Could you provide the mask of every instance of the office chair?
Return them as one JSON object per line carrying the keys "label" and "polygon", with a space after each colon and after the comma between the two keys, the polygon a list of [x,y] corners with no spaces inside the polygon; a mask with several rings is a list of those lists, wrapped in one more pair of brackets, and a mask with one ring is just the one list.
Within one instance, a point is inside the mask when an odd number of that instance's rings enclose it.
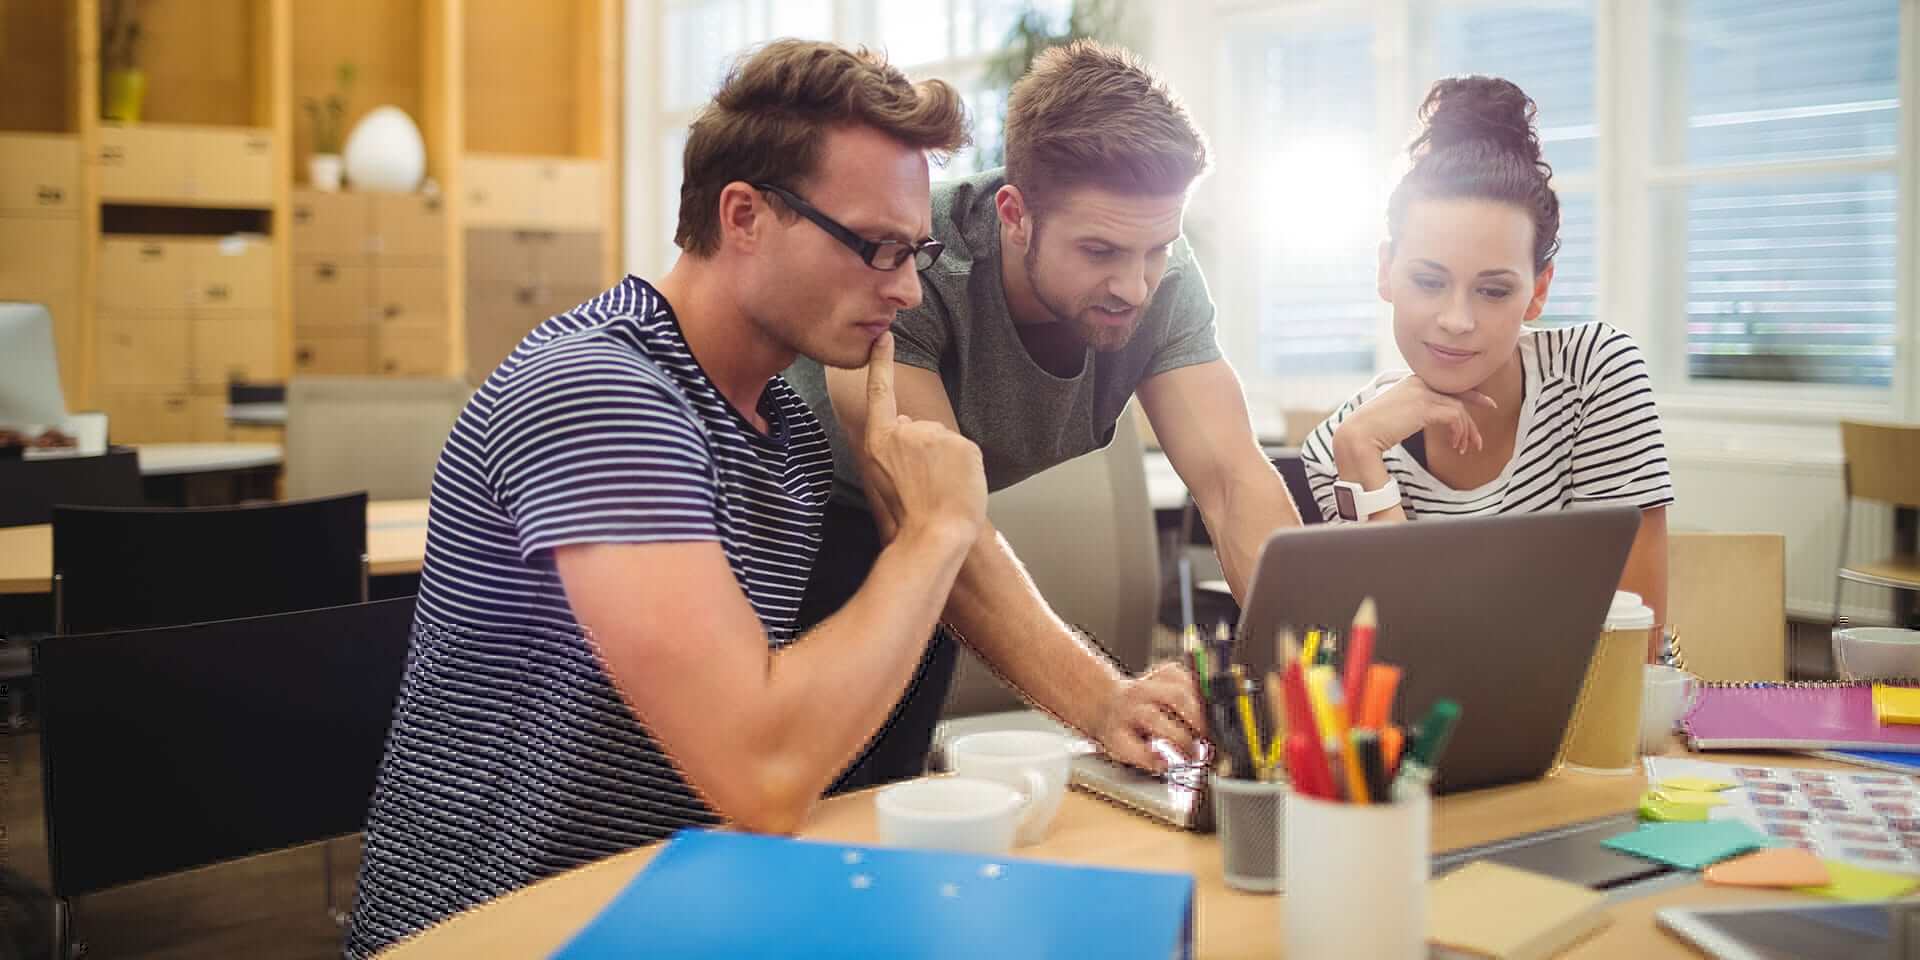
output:
{"label": "office chair", "polygon": [[365,491],[372,500],[427,499],[440,452],[472,390],[460,380],[347,377],[302,377],[293,379],[287,390],[285,489],[291,499]]}
{"label": "office chair", "polygon": [[359,493],[313,500],[220,507],[140,509],[55,507],[53,520],[54,620],[57,634],[76,634],[227,619],[358,602],[366,598],[366,495]]}
{"label": "office chair", "polygon": [[412,597],[244,619],[43,639],[32,647],[41,700],[41,750],[48,852],[55,903],[57,958],[73,956],[72,899],[141,880],[353,833],[362,829],[402,677],[414,607]]}
{"label": "office chair", "polygon": [[[1151,507],[1148,497],[1141,439],[1129,409],[1116,425],[1109,446],[1055,467],[989,497],[989,517],[1020,558],[1042,594],[1061,617],[1090,635],[1123,671],[1143,671],[1149,658],[1161,579]],[[1046,719],[1039,711],[1026,709],[1026,703],[971,651],[963,649],[933,749],[937,757],[952,738],[974,730],[1029,726]]]}
{"label": "office chair", "polygon": [[51,523],[53,505],[136,507],[145,503],[137,455],[134,450],[124,448],[93,456],[65,456],[40,459],[0,460],[0,527]]}

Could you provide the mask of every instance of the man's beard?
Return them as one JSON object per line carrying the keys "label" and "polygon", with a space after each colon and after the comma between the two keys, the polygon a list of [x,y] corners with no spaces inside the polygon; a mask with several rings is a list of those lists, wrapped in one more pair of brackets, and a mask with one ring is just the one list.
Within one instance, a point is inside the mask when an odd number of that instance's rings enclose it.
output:
{"label": "man's beard", "polygon": [[1122,349],[1129,343],[1141,320],[1143,304],[1139,307],[1132,307],[1122,301],[1109,301],[1098,305],[1121,309],[1135,309],[1134,315],[1129,323],[1123,327],[1101,322],[1094,314],[1095,304],[1089,301],[1075,307],[1052,298],[1044,289],[1037,267],[1037,233],[1034,243],[1029,246],[1023,258],[1028,280],[1036,298],[1056,320],[1067,325],[1085,345],[1099,352],[1112,352]]}

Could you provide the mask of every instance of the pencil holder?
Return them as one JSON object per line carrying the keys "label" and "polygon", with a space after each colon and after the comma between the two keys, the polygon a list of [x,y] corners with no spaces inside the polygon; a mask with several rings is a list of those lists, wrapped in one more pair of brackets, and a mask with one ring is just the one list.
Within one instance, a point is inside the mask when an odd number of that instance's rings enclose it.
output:
{"label": "pencil holder", "polygon": [[1284,800],[1282,874],[1286,881],[1282,923],[1286,957],[1426,958],[1427,886],[1430,869],[1430,798],[1423,794],[1417,800],[1377,805],[1342,804],[1291,793]]}
{"label": "pencil holder", "polygon": [[1281,888],[1281,829],[1288,787],[1285,783],[1226,778],[1212,775],[1210,785],[1225,880],[1229,887],[1250,892],[1269,893]]}

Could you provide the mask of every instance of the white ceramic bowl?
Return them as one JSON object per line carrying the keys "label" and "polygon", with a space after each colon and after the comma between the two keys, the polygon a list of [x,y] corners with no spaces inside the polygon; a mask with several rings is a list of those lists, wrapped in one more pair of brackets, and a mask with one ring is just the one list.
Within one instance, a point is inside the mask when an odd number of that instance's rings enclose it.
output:
{"label": "white ceramic bowl", "polygon": [[907,781],[883,789],[876,795],[877,827],[883,845],[949,850],[987,855],[1002,854],[1010,850],[1027,801],[1024,794],[998,782],[964,777],[935,777]]}
{"label": "white ceramic bowl", "polygon": [[1843,679],[1871,680],[1920,677],[1920,630],[1886,627],[1850,627],[1834,631],[1832,643],[1836,669]]}

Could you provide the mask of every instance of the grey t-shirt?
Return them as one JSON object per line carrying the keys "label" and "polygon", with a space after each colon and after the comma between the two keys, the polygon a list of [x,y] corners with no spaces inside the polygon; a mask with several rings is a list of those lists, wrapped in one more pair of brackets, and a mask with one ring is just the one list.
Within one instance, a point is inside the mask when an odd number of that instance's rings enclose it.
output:
{"label": "grey t-shirt", "polygon": [[[946,245],[937,264],[922,273],[923,301],[916,309],[899,312],[894,328],[897,362],[940,373],[961,433],[981,446],[989,490],[998,490],[1111,442],[1115,423],[1140,382],[1154,374],[1219,358],[1212,301],[1190,247],[1183,238],[1174,244],[1163,279],[1128,345],[1114,353],[1089,350],[1077,377],[1061,379],[1041,368],[1021,341],[1006,300],[1002,279],[1000,229],[993,198],[1006,179],[1000,168],[936,185],[932,191],[933,235]],[[827,428],[835,459],[834,500],[863,505],[864,497],[845,434],[835,419],[819,364],[803,357],[784,373]]]}

